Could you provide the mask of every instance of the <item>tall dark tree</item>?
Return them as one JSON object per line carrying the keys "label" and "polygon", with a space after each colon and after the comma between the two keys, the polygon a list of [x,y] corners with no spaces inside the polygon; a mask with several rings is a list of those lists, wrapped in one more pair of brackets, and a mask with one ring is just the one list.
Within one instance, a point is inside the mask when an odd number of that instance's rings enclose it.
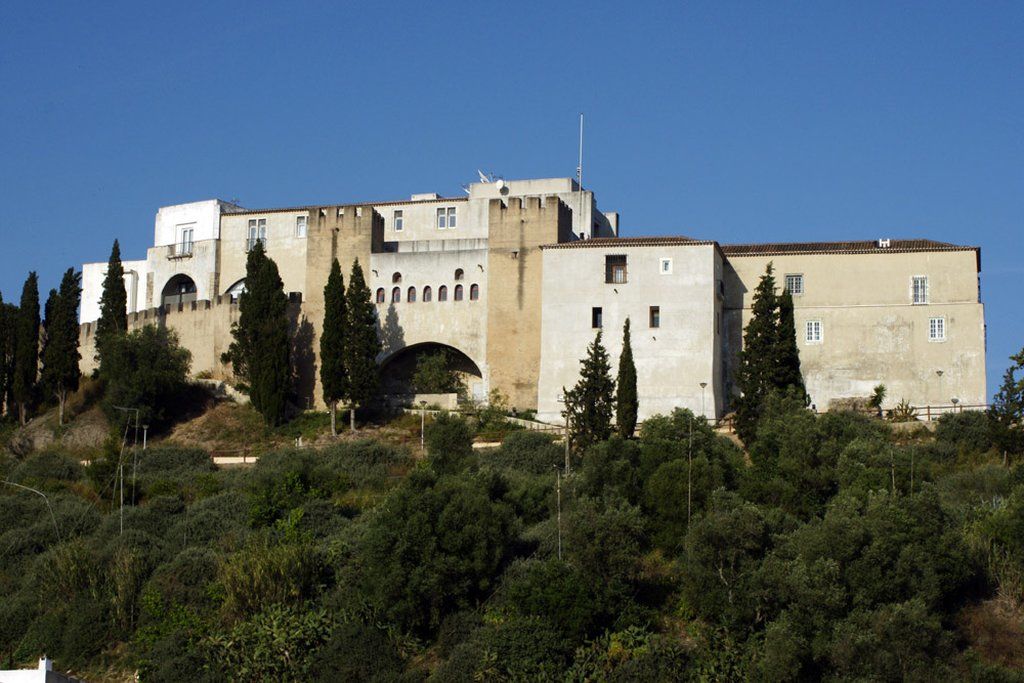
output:
{"label": "tall dark tree", "polygon": [[1002,383],[989,410],[989,415],[993,422],[995,440],[999,448],[1006,454],[1024,452],[1024,349],[1010,357],[1012,363],[1004,374]]}
{"label": "tall dark tree", "polygon": [[109,367],[104,360],[105,349],[127,332],[127,294],[124,282],[124,270],[121,262],[119,244],[115,238],[108,263],[106,274],[103,281],[100,302],[100,317],[97,322],[95,336],[96,358],[99,364],[99,375],[107,379]]}
{"label": "tall dark tree", "polygon": [[611,378],[609,357],[602,343],[602,334],[600,329],[593,342],[589,345],[586,358],[581,360],[581,368],[580,379],[572,389],[565,392],[566,409],[564,415],[568,421],[570,445],[580,453],[591,445],[608,439],[612,433],[612,423],[615,389],[615,381]]}
{"label": "tall dark tree", "polygon": [[234,340],[224,358],[232,363],[235,375],[242,381],[242,388],[248,392],[252,404],[263,417],[266,424],[277,425],[284,421],[290,382],[288,302],[276,263],[266,255],[261,241],[256,241],[247,258],[246,275],[246,287],[239,300],[239,319],[232,329]]}
{"label": "tall dark tree", "polygon": [[784,390],[790,387],[797,387],[801,392],[805,390],[801,370],[794,315],[794,305],[791,293],[786,289],[778,298],[779,311],[776,345],[774,387]]}
{"label": "tall dark tree", "polygon": [[108,358],[110,365],[111,375],[106,387],[103,405],[112,423],[123,426],[127,420],[134,420],[134,415],[118,408],[127,406],[139,410],[138,417],[141,422],[159,427],[163,425],[177,405],[181,404],[191,360],[189,351],[180,347],[175,331],[162,326],[147,325],[142,328],[116,338],[109,348]]}
{"label": "tall dark tree", "polygon": [[35,396],[38,375],[39,351],[40,312],[37,274],[31,271],[23,287],[17,320],[15,344],[15,363],[12,389],[14,400],[18,406],[20,423],[24,425]]}
{"label": "tall dark tree", "polygon": [[332,435],[337,435],[336,418],[337,404],[347,396],[348,392],[347,372],[345,367],[346,319],[346,301],[343,277],[338,260],[334,258],[324,292],[325,307],[323,329],[320,339],[320,375],[323,399],[330,409]]}
{"label": "tall dark tree", "polygon": [[769,263],[754,292],[752,304],[752,314],[744,332],[742,349],[739,355],[739,367],[735,378],[742,394],[736,401],[736,430],[745,443],[751,443],[764,400],[775,386],[775,363],[779,324],[778,296],[775,291],[776,283],[773,274],[773,265]]}
{"label": "tall dark tree", "polygon": [[631,346],[630,329],[630,320],[627,318],[624,324],[623,333],[623,346],[619,360],[617,380],[616,417],[616,425],[618,434],[624,438],[631,438],[634,434],[638,416],[637,375]]}
{"label": "tall dark tree", "polygon": [[2,295],[0,295],[0,416],[13,411],[13,399],[11,395],[13,388],[14,356],[18,313],[17,307],[3,302]]}
{"label": "tall dark tree", "polygon": [[42,355],[42,385],[57,399],[59,408],[59,423],[63,426],[67,395],[77,390],[80,376],[79,330],[77,316],[81,294],[81,275],[72,268],[66,271],[62,279],[59,291],[52,291],[46,307],[45,337]]}
{"label": "tall dark tree", "polygon": [[355,429],[355,409],[368,403],[377,396],[380,384],[379,369],[377,358],[382,348],[377,332],[378,317],[358,259],[354,259],[348,287],[346,292],[347,336],[345,347],[345,366],[348,377],[348,400],[350,408],[351,429]]}

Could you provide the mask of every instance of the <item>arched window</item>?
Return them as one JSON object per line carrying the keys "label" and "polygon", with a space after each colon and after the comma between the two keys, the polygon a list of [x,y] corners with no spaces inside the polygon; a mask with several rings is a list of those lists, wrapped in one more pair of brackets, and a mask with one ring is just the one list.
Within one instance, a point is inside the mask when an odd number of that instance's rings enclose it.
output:
{"label": "arched window", "polygon": [[439,287],[438,294],[438,301],[441,302],[447,301],[448,295],[448,291],[447,286],[443,285]]}
{"label": "arched window", "polygon": [[195,282],[188,276],[183,274],[179,274],[174,276],[168,281],[163,289],[161,303],[163,305],[177,305],[194,302],[197,298],[197,288]]}
{"label": "arched window", "polygon": [[385,292],[384,288],[378,288],[376,291],[376,303],[381,304],[385,303]]}
{"label": "arched window", "polygon": [[393,272],[392,280],[393,284],[401,283],[402,279],[402,276],[400,272],[395,272],[394,274]]}
{"label": "arched window", "polygon": [[245,291],[245,281],[244,278],[235,283],[225,291],[229,297],[231,303],[237,303],[241,294]]}
{"label": "arched window", "polygon": [[401,301],[401,289],[398,287],[394,287],[392,291],[391,300],[392,303],[397,303]]}
{"label": "arched window", "polygon": [[463,269],[460,268],[455,270],[454,279],[457,281],[461,281],[464,277],[464,273]]}
{"label": "arched window", "polygon": [[422,302],[428,302],[432,301],[432,290],[430,286],[424,286],[422,294]]}
{"label": "arched window", "polygon": [[454,301],[463,301],[463,286],[460,284],[455,286],[454,293]]}
{"label": "arched window", "polygon": [[409,287],[407,291],[407,302],[411,303],[416,302],[416,287]]}
{"label": "arched window", "polygon": [[470,300],[475,301],[479,299],[479,288],[478,284],[472,284],[470,288]]}

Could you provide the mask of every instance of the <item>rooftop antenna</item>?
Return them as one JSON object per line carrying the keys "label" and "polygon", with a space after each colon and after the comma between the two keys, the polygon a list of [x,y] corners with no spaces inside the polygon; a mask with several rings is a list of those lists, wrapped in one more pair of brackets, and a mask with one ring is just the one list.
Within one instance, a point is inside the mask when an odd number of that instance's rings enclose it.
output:
{"label": "rooftop antenna", "polygon": [[579,193],[578,204],[579,221],[578,225],[581,238],[584,236],[583,223],[583,143],[584,121],[584,114],[581,112],[579,116],[579,160],[577,168],[577,177]]}
{"label": "rooftop antenna", "polygon": [[488,174],[486,174],[481,170],[477,168],[478,175],[480,179],[480,182],[485,183],[489,183],[492,181],[492,177]]}

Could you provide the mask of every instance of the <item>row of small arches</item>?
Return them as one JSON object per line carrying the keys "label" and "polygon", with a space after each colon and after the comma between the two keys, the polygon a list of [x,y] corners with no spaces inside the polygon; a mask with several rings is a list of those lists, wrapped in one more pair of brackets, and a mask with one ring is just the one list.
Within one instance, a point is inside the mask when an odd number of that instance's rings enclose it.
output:
{"label": "row of small arches", "polygon": [[[463,280],[464,276],[464,270],[461,268],[459,268],[454,271],[454,280],[459,281]],[[392,276],[392,284],[398,284],[402,282],[402,273],[395,271]]]}
{"label": "row of small arches", "polygon": [[[391,291],[390,303],[398,303],[402,302],[402,291],[400,287],[394,287]],[[422,302],[433,302],[433,290],[429,285],[422,288]],[[417,302],[417,288],[411,285],[406,292],[406,302],[411,303]],[[459,284],[454,287],[453,298],[455,302],[464,300],[464,286]],[[437,301],[443,302],[448,300],[448,287],[442,284],[437,291]],[[471,284],[469,290],[469,300],[474,301],[479,300],[479,284]],[[387,303],[385,288],[377,288],[376,293],[376,304],[382,304]]]}

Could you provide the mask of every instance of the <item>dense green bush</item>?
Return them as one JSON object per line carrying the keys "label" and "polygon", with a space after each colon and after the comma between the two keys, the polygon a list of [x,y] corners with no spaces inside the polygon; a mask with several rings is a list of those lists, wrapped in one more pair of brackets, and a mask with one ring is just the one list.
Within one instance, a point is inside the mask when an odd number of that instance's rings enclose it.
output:
{"label": "dense green bush", "polygon": [[972,453],[984,453],[996,445],[995,435],[997,427],[987,412],[979,411],[968,411],[957,413],[948,413],[941,416],[936,424],[935,437],[937,442],[950,445],[959,453],[963,454]]}

